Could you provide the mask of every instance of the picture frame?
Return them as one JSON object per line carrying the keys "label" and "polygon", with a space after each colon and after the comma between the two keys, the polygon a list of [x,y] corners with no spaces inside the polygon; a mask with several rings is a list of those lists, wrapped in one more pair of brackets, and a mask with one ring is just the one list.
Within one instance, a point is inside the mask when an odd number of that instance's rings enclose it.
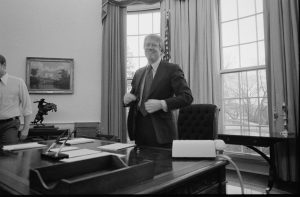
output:
{"label": "picture frame", "polygon": [[70,58],[55,58],[33,57],[26,57],[26,83],[28,90],[30,94],[73,94],[74,88],[74,59]]}

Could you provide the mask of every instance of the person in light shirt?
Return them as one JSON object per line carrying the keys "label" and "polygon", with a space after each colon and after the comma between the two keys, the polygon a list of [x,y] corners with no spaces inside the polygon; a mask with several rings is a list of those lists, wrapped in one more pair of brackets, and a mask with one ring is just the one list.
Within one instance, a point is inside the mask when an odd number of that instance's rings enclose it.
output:
{"label": "person in light shirt", "polygon": [[20,140],[24,140],[27,136],[29,131],[30,119],[32,113],[31,100],[28,91],[27,87],[23,79],[10,75],[6,71],[7,66],[5,57],[0,54],[0,147],[7,144],[14,144],[18,143],[19,139],[18,134],[20,127],[20,116],[24,116],[24,125],[20,132]]}
{"label": "person in light shirt", "polygon": [[131,84],[132,88],[130,92],[125,94],[123,100],[125,107],[130,107],[127,122],[128,133],[130,140],[135,140],[135,143],[139,146],[150,146],[168,148],[172,147],[172,141],[177,135],[175,121],[172,110],[178,109],[191,104],[193,100],[193,96],[184,76],[183,72],[179,65],[167,62],[162,60],[164,49],[164,43],[161,37],[155,34],[150,34],[145,37],[144,42],[144,47],[145,55],[148,61],[147,65],[137,70],[135,73]]}

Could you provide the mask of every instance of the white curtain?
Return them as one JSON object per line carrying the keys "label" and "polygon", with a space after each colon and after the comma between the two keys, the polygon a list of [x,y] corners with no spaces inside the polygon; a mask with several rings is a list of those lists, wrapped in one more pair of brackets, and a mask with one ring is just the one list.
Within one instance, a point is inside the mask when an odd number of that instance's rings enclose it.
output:
{"label": "white curtain", "polygon": [[[282,107],[283,103],[287,104],[288,131],[298,138],[299,132],[299,36],[299,0],[264,0],[264,14],[265,36],[266,60],[269,97],[269,107],[270,133],[279,133],[284,130],[283,112]],[[277,144],[274,148],[274,152],[275,160],[275,165],[280,179],[284,181],[296,181],[298,177],[298,168],[299,162],[297,162],[297,143],[295,140],[291,140],[288,144],[282,143]]]}
{"label": "white curtain", "polygon": [[221,101],[220,96],[219,72],[220,66],[219,37],[218,10],[218,0],[163,0],[161,3],[161,13],[162,17],[161,24],[162,34],[164,37],[165,23],[165,18],[166,12],[169,12],[170,20],[169,25],[170,23],[170,62],[179,64],[182,68],[193,95],[194,99],[194,103],[211,103],[220,106]]}
{"label": "white curtain", "polygon": [[102,21],[103,25],[102,44],[102,62],[101,69],[102,67],[101,108],[101,134],[113,135],[120,139],[122,142],[126,142],[126,118],[125,109],[123,106],[123,95],[125,94],[126,82],[126,17],[126,7],[121,7],[117,2],[108,0],[109,1],[103,1],[102,10]]}

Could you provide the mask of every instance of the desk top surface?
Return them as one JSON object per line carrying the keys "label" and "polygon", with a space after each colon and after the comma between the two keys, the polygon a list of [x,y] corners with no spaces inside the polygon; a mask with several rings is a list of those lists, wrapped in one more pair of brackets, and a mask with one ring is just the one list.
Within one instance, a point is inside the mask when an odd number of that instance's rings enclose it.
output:
{"label": "desk top surface", "polygon": [[245,133],[236,133],[228,132],[225,132],[217,134],[220,136],[235,136],[244,137],[261,138],[269,138],[286,139],[291,139],[295,138],[295,134],[293,133],[289,133],[286,137],[279,133],[264,133],[260,135],[259,133],[249,133],[251,134]]}
{"label": "desk top surface", "polygon": [[[112,152],[125,155],[122,159],[129,166],[137,164],[144,160],[153,160],[155,165],[154,174],[155,172],[154,178],[126,191],[132,193],[142,193],[146,189],[151,193],[149,190],[158,190],[163,186],[161,183],[167,184],[175,181],[179,181],[184,177],[192,176],[196,173],[205,173],[206,171],[227,165],[227,161],[220,159],[207,160],[205,159],[172,159],[171,153],[171,149],[145,147],[141,147],[137,149],[133,147],[121,150]],[[29,170],[33,168],[43,167],[60,164],[61,162],[50,161],[41,159],[41,153],[45,151],[48,147],[40,149],[31,149],[13,152],[5,152],[0,155],[0,187],[1,187],[13,194],[30,194],[29,179]],[[92,143],[73,145],[80,148],[96,150],[101,151],[96,147],[103,145],[109,144],[112,142],[97,140]],[[44,141],[49,145],[54,141]]]}

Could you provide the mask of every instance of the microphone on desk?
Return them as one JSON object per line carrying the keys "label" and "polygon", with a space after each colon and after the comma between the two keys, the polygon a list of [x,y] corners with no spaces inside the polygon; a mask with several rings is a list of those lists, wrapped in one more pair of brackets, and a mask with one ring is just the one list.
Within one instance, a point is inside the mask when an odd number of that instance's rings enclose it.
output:
{"label": "microphone on desk", "polygon": [[45,151],[47,152],[42,153],[41,156],[42,158],[47,159],[53,160],[57,161],[65,158],[69,158],[69,155],[67,154],[61,153],[61,149],[65,146],[66,143],[71,137],[74,132],[75,131],[72,131],[60,146],[58,151],[56,152],[51,152],[51,149],[57,144],[59,144],[61,137],[65,134],[67,130],[64,132],[59,136],[57,138],[54,143],[52,143],[50,147]]}

